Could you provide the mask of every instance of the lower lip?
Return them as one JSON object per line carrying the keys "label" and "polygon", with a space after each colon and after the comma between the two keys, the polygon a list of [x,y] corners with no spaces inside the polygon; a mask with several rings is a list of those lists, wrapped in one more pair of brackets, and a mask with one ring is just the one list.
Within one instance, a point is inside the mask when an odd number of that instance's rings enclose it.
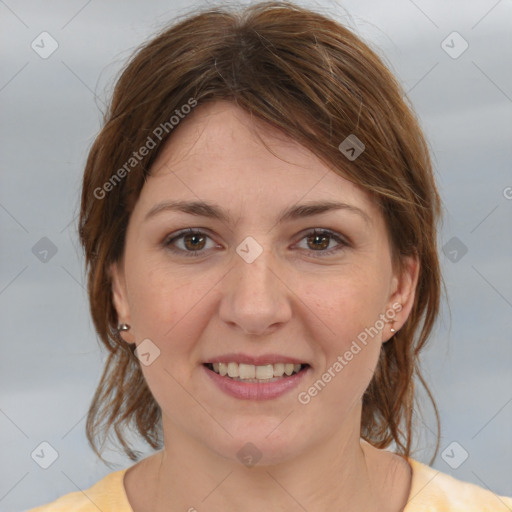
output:
{"label": "lower lip", "polygon": [[284,377],[277,381],[264,383],[246,383],[234,380],[216,373],[205,366],[202,366],[206,373],[219,388],[223,392],[233,397],[246,400],[269,400],[284,395],[285,393],[298,386],[306,374],[310,370],[309,366],[297,373],[288,377]]}

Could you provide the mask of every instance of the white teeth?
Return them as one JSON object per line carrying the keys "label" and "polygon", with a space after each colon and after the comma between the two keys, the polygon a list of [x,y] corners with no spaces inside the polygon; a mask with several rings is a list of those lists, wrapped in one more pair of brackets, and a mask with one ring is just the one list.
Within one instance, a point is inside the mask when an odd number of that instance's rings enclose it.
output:
{"label": "white teeth", "polygon": [[274,376],[277,377],[281,377],[284,373],[284,367],[285,367],[284,363],[277,363],[273,365],[274,371]]}
{"label": "white teeth", "polygon": [[[254,379],[256,376],[256,368],[254,365],[244,364],[239,364],[239,377],[242,379]],[[232,363],[235,364],[237,363]]]}
{"label": "white teeth", "polygon": [[227,366],[228,372],[228,376],[231,377],[239,377],[239,371],[238,364],[237,364],[233,362],[229,362]]}
{"label": "white teeth", "polygon": [[219,372],[221,376],[223,376],[227,375],[228,371],[228,369],[227,365],[223,363],[219,363]]}
{"label": "white teeth", "polygon": [[277,363],[257,366],[243,363],[230,362],[228,363],[213,363],[212,366],[214,371],[222,376],[226,376],[239,380],[247,380],[251,379],[266,380],[281,377],[284,375],[289,376],[300,371],[302,366],[301,364],[285,363]]}
{"label": "white teeth", "polygon": [[273,365],[269,364],[270,365],[260,366],[256,366],[255,377],[258,379],[270,379],[274,377]]}

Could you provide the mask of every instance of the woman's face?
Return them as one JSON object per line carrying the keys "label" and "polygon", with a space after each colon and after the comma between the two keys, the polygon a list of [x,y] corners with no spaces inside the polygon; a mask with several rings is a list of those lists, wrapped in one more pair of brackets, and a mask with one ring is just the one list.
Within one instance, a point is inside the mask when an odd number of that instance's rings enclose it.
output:
{"label": "woman's face", "polygon": [[[374,373],[382,343],[404,324],[411,307],[418,268],[412,259],[402,275],[394,274],[385,224],[379,210],[365,191],[333,172],[308,150],[263,125],[256,125],[244,111],[225,101],[202,105],[175,132],[153,166],[151,176],[144,185],[129,222],[123,262],[112,267],[114,300],[120,321],[132,326],[124,339],[137,344],[142,371],[162,412],[166,441],[182,437],[225,458],[262,457],[261,463],[274,463],[299,455],[344,431],[359,431],[362,396]],[[341,204],[336,208],[312,207],[326,202]],[[258,132],[278,157],[267,150],[258,137]],[[278,375],[296,368],[302,365],[297,375]]]}

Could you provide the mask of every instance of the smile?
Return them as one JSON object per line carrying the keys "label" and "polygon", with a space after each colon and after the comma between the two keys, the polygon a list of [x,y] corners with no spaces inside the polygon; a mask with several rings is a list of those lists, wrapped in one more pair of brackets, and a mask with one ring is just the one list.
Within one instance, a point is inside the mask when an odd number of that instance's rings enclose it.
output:
{"label": "smile", "polygon": [[214,385],[224,394],[237,399],[257,401],[275,399],[286,394],[299,385],[299,384],[311,370],[310,364],[301,364],[296,362],[259,364],[240,363],[232,361],[221,362],[217,361],[202,364],[207,376]]}
{"label": "smile", "polygon": [[208,363],[205,365],[211,370],[224,377],[226,376],[234,380],[246,382],[273,382],[279,379],[288,377],[300,372],[307,365],[303,364],[284,363],[280,363],[261,365],[256,365],[232,362]]}

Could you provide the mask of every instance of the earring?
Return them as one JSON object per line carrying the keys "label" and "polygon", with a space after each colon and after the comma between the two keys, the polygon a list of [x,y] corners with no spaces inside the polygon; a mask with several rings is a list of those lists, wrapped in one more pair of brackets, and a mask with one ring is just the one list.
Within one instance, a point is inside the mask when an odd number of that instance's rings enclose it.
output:
{"label": "earring", "polygon": [[123,324],[119,324],[117,328],[119,332],[123,331],[127,331],[131,328],[130,327],[128,324],[122,323]]}

